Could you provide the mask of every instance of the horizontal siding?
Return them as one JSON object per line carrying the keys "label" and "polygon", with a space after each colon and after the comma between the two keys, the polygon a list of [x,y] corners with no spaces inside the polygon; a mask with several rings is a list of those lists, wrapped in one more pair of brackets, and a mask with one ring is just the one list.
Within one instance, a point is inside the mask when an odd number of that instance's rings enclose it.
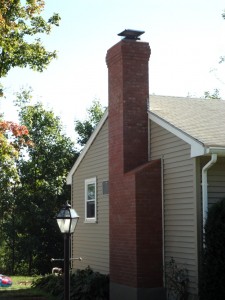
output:
{"label": "horizontal siding", "polygon": [[[103,195],[102,186],[103,181],[108,180],[108,122],[106,121],[75,172],[72,183],[72,192],[73,204],[80,217],[73,239],[73,256],[78,257],[82,257],[83,261],[75,261],[72,267],[83,269],[89,266],[94,270],[105,274],[109,274],[109,202],[108,195]],[[91,178],[96,176],[97,188],[97,223],[85,223],[85,204],[84,199],[85,179]]]}
{"label": "horizontal siding", "polygon": [[197,294],[198,271],[197,250],[197,233],[196,206],[195,181],[194,169],[195,163],[194,159],[190,159],[190,146],[169,132],[153,122],[150,122],[150,146],[151,150],[150,155],[150,159],[155,159],[162,158],[163,168],[163,183],[164,217],[164,256],[165,262],[169,262],[172,256],[175,259],[176,263],[188,269],[188,271],[190,282],[190,293]]}

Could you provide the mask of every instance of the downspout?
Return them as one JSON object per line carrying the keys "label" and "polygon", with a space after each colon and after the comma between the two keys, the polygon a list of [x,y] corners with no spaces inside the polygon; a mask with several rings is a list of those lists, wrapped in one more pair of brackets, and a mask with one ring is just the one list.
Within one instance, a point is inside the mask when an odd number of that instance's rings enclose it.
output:
{"label": "downspout", "polygon": [[206,221],[208,212],[208,190],[207,173],[208,169],[210,168],[216,163],[217,159],[217,154],[211,154],[211,159],[202,169],[202,201],[203,227],[203,239],[204,241],[205,225]]}

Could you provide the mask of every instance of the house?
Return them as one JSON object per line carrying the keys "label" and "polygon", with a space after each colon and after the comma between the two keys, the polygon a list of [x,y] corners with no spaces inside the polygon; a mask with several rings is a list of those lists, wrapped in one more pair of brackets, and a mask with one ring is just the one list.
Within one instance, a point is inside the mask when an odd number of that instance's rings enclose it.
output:
{"label": "house", "polygon": [[225,197],[225,101],[175,97],[149,95],[148,64],[150,53],[149,44],[128,36],[108,50],[106,58],[109,80],[109,107],[67,177],[67,183],[71,185],[72,197],[72,204],[80,216],[73,241],[73,256],[83,256],[82,262],[75,262],[74,268],[85,268],[89,266],[102,273],[110,273],[110,300],[127,299],[131,300],[166,299],[164,271],[165,264],[173,257],[177,263],[188,269],[190,299],[198,299],[198,279],[202,245],[204,223],[207,216],[208,206]]}

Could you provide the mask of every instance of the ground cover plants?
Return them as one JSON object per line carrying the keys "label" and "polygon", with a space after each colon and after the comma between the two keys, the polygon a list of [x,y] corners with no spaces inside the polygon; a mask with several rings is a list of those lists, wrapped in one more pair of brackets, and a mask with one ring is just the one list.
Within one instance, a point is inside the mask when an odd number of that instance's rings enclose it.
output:
{"label": "ground cover plants", "polygon": [[12,286],[8,287],[0,288],[0,299],[3,300],[20,299],[22,298],[27,299],[32,299],[29,297],[44,297],[43,299],[49,300],[53,300],[56,299],[51,296],[52,295],[47,295],[46,292],[40,290],[36,288],[32,287],[32,281],[38,277],[20,276],[10,276],[13,282]]}
{"label": "ground cover plants", "polygon": [[[105,275],[95,272],[89,267],[84,270],[77,270],[75,273],[71,274],[70,295],[71,300],[109,300],[109,276]],[[59,300],[63,300],[63,294],[64,290],[63,281],[63,276],[48,275],[38,279],[34,282],[33,286],[43,291],[56,297],[55,299]]]}
{"label": "ground cover plants", "polygon": [[[33,297],[38,297],[44,300],[64,300],[64,286],[63,275],[57,276],[53,274],[48,274],[50,275],[33,277],[25,276],[11,276],[13,283],[11,287],[4,288],[0,288],[0,300],[25,299],[29,300]],[[95,272],[89,267],[84,270],[78,270],[74,273],[71,274],[70,281],[70,288],[71,300],[109,300],[109,276],[105,275]]]}

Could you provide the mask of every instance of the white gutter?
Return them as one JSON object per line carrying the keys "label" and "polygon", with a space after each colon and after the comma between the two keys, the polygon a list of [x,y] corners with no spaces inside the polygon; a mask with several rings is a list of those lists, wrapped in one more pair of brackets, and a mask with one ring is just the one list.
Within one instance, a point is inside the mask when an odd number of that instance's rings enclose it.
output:
{"label": "white gutter", "polygon": [[207,172],[209,168],[210,168],[216,163],[217,159],[217,154],[213,153],[215,154],[211,154],[211,159],[202,169],[202,202],[203,220],[203,234],[205,231],[205,229],[204,229],[207,217],[208,211],[208,189],[207,176]]}
{"label": "white gutter", "polygon": [[209,147],[208,149],[207,147],[206,154],[218,154],[220,156],[225,156],[225,148],[223,147]]}

